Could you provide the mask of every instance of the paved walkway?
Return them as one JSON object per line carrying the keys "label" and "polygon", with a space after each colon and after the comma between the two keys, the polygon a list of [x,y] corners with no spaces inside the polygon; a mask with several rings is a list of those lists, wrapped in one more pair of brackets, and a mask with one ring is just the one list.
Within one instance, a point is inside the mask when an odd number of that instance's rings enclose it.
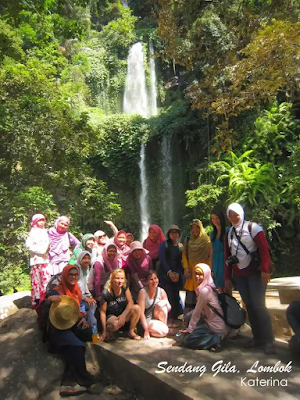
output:
{"label": "paved walkway", "polygon": [[[293,359],[287,349],[278,348],[278,353],[273,356],[266,356],[261,349],[251,350],[246,350],[242,347],[248,339],[244,336],[239,336],[236,340],[227,341],[221,353],[186,349],[178,346],[173,338],[158,339],[152,338],[148,341],[135,341],[125,338],[120,338],[114,343],[104,343],[93,345],[101,365],[116,378],[116,382],[121,388],[130,387],[146,399],[165,400],[198,399],[229,400],[238,398],[249,399],[261,399],[274,400],[279,398],[285,400],[299,399],[300,379],[300,361]],[[262,372],[258,367],[273,367],[277,364],[283,367],[287,365],[286,372]],[[197,368],[196,372],[188,372],[193,368]],[[177,373],[172,367],[177,367]]]}

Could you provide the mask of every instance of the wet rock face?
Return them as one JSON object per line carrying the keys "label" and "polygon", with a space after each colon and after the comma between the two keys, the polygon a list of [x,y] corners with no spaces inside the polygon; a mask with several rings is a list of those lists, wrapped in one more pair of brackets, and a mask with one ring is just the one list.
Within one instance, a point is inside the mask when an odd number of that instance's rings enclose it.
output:
{"label": "wet rock face", "polygon": [[30,292],[28,291],[24,291],[22,292],[18,292],[10,295],[2,296],[0,298],[0,321],[15,313],[18,310],[22,308],[31,308]]}

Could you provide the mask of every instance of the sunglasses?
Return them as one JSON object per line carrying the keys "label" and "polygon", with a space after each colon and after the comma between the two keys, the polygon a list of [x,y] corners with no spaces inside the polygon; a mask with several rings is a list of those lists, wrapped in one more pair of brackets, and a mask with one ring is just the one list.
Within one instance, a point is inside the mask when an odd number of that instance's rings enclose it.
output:
{"label": "sunglasses", "polygon": [[176,233],[180,234],[181,233],[177,230],[170,230],[170,232],[168,233],[172,234]]}
{"label": "sunglasses", "polygon": [[71,273],[69,273],[68,276],[73,277],[77,277],[79,276],[78,272],[77,274],[73,273],[75,274]]}

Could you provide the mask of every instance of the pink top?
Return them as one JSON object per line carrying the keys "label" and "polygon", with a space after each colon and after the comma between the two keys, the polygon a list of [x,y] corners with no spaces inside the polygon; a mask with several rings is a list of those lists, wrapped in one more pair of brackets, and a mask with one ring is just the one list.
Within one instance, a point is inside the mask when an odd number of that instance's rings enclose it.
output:
{"label": "pink top", "polygon": [[214,288],[213,280],[212,280],[210,267],[207,265],[202,263],[197,265],[195,268],[199,265],[203,271],[204,279],[202,283],[198,286],[196,290],[197,298],[197,303],[195,308],[193,311],[191,319],[187,331],[188,329],[189,334],[193,332],[201,316],[212,331],[216,333],[220,333],[224,335],[228,333],[229,329],[226,325],[223,319],[217,315],[214,311],[209,308],[207,304],[212,305],[219,313],[223,315],[223,311],[220,305],[218,300],[217,293],[213,290]]}

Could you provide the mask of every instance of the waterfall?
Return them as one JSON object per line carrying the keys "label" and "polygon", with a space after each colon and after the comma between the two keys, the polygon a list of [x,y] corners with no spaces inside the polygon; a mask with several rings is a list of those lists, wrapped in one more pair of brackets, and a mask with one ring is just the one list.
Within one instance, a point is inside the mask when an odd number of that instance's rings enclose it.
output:
{"label": "waterfall", "polygon": [[150,95],[151,102],[151,116],[156,116],[157,114],[157,98],[156,79],[155,64],[154,53],[153,44],[151,40],[150,43],[150,47],[149,45],[150,55],[150,67],[151,87],[150,91],[151,97]]}
{"label": "waterfall", "polygon": [[[149,106],[146,85],[144,65],[144,57],[142,43],[138,42],[132,46],[129,52],[127,60],[127,73],[125,85],[125,91],[123,101],[124,113],[129,114],[138,114],[146,118],[149,117]],[[140,159],[139,166],[140,170],[141,192],[140,196],[141,230],[140,234],[141,238],[141,241],[148,236],[148,230],[150,225],[149,220],[149,215],[147,197],[147,182],[146,173],[145,150],[145,144],[142,143],[140,151]]]}
{"label": "waterfall", "polygon": [[162,169],[161,169],[163,185],[163,200],[162,204],[163,216],[163,229],[165,232],[170,225],[175,223],[174,218],[173,190],[172,177],[172,163],[171,140],[171,135],[164,135],[162,141],[161,149],[162,157]]}
{"label": "waterfall", "polygon": [[129,114],[138,114],[146,118],[149,117],[149,108],[147,92],[146,85],[144,65],[144,57],[142,43],[138,42],[132,46],[129,52],[127,59],[127,73],[125,85],[124,99],[123,100],[124,113]]}

